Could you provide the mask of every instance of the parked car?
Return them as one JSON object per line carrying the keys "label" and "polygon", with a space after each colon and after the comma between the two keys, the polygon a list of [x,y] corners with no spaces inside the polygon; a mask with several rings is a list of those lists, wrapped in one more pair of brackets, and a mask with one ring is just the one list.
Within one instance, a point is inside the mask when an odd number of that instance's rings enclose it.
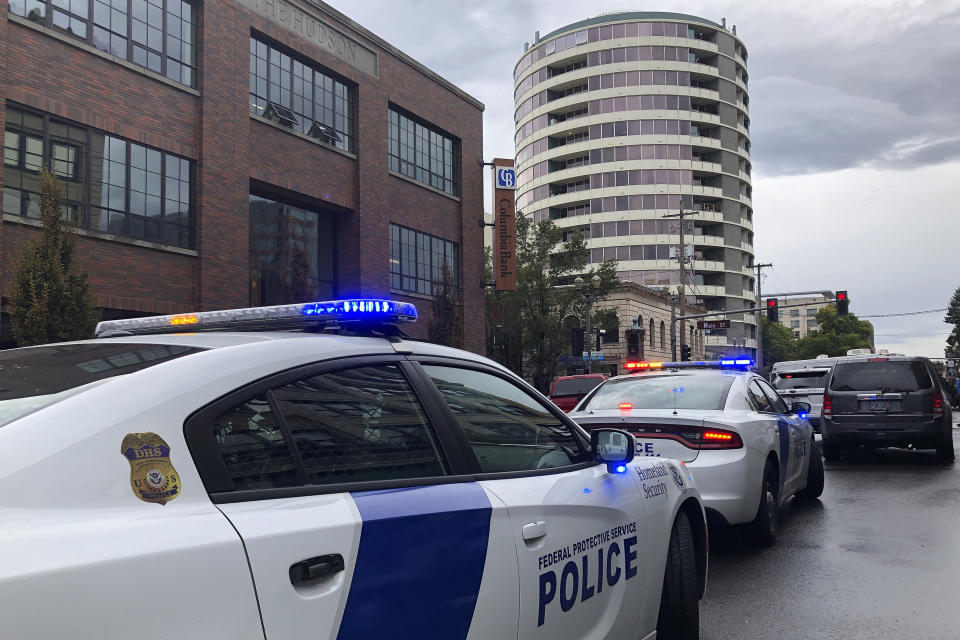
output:
{"label": "parked car", "polygon": [[845,449],[857,446],[935,448],[940,462],[952,462],[955,456],[952,435],[952,413],[936,371],[928,359],[920,356],[839,357],[827,381],[823,401],[821,420],[823,455],[828,460],[837,460]]}
{"label": "parked car", "polygon": [[565,412],[571,411],[581,399],[607,378],[605,374],[584,374],[580,375],[561,376],[554,381],[550,393],[550,400]]}

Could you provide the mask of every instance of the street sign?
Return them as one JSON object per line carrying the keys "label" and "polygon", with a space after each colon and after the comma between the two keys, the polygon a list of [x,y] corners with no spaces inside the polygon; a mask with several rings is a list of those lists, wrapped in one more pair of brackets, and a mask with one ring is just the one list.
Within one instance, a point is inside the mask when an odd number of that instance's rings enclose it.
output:
{"label": "street sign", "polygon": [[697,329],[726,329],[731,327],[731,321],[726,319],[720,320],[697,321]]}
{"label": "street sign", "polygon": [[[599,360],[603,360],[603,354],[602,350],[600,351],[592,351],[590,354],[589,359],[595,361]],[[582,358],[585,362],[588,358],[588,355],[586,351],[582,351]]]}

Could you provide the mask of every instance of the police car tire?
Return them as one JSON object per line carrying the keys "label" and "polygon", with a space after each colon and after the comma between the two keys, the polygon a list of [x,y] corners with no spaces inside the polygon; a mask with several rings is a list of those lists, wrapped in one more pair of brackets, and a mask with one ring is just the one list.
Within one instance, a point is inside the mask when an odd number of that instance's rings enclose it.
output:
{"label": "police car tire", "polygon": [[697,572],[692,529],[687,515],[682,510],[674,522],[669,543],[656,634],[657,640],[697,640],[699,636],[699,606]]}
{"label": "police car tire", "polygon": [[955,459],[955,455],[953,441],[951,432],[946,439],[946,442],[942,445],[937,447],[936,452],[937,461],[941,463],[952,463]]}
{"label": "police car tire", "polygon": [[825,482],[823,461],[817,448],[815,441],[812,441],[810,451],[811,454],[806,486],[797,494],[799,498],[807,500],[812,500],[820,497],[823,491]]}
{"label": "police car tire", "polygon": [[778,477],[774,465],[768,460],[764,472],[760,502],[753,524],[754,532],[759,543],[763,545],[771,545],[776,541],[779,531],[779,518],[780,512],[778,496]]}

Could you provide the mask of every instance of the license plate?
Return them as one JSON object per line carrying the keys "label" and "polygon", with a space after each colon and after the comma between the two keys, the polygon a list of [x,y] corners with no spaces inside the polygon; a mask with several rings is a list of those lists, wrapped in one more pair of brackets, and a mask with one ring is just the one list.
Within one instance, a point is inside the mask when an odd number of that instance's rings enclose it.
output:
{"label": "license plate", "polygon": [[885,401],[870,401],[870,411],[889,411],[889,402]]}

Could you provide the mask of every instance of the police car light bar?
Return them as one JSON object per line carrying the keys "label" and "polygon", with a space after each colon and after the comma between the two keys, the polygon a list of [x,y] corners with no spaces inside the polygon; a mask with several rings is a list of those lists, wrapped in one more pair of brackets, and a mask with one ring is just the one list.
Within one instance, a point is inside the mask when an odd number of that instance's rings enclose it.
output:
{"label": "police car light bar", "polygon": [[739,358],[735,359],[726,359],[718,361],[694,361],[666,362],[662,363],[662,369],[699,368],[723,368],[721,369],[731,368],[740,369],[753,367],[754,363],[752,359],[744,358]]}
{"label": "police car light bar", "polygon": [[409,303],[380,299],[347,299],[340,300],[180,314],[99,322],[94,335],[101,337],[111,334],[146,334],[169,333],[187,330],[242,329],[258,328],[269,329],[299,325],[322,325],[327,323],[350,324],[396,324],[416,321],[418,316],[417,308]]}

